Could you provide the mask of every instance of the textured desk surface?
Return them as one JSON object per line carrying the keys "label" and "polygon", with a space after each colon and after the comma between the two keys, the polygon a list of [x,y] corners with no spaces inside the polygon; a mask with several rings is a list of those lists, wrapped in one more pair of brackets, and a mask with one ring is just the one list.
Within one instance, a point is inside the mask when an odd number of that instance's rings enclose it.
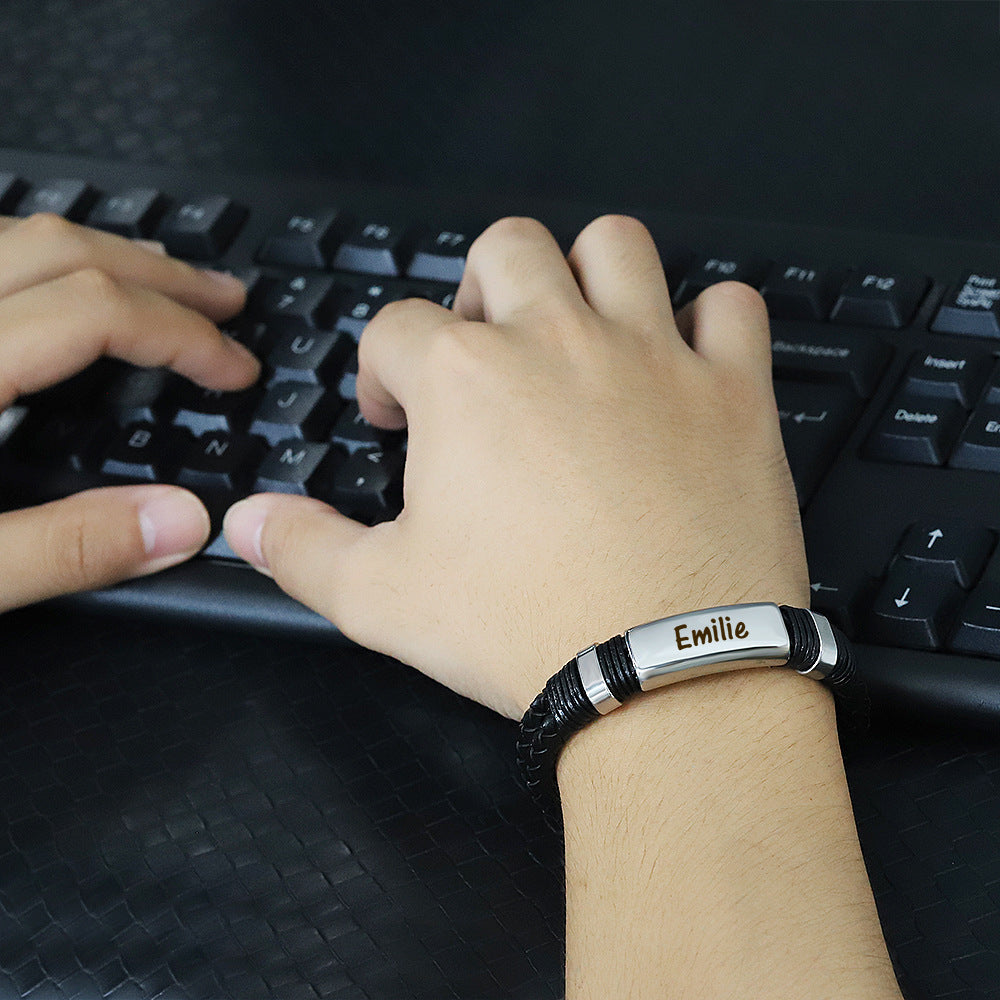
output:
{"label": "textured desk surface", "polygon": [[[4,683],[0,698],[0,996],[544,997],[561,993],[561,848],[525,802],[512,773],[511,726],[379,656],[271,640],[65,617],[44,609],[0,619]],[[722,2],[614,13],[521,0],[495,8],[397,3],[350,10],[332,4],[192,0],[8,0],[0,11],[0,145],[191,166],[323,173],[401,183],[490,187],[621,205],[642,204],[954,236],[996,238],[1000,201],[979,195],[995,189],[999,22],[995,3],[767,3],[737,11]],[[984,736],[882,728],[852,750],[849,769],[862,838],[889,938],[910,1000],[1000,998],[1000,748]]]}

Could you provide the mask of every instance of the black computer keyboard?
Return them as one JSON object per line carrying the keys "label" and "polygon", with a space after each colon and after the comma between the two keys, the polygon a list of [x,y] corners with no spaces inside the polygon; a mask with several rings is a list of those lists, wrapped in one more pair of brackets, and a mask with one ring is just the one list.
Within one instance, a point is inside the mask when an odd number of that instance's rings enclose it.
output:
{"label": "black computer keyboard", "polygon": [[[395,516],[400,504],[405,438],[367,426],[354,401],[357,341],[367,321],[385,301],[416,295],[450,303],[472,238],[492,219],[515,212],[540,217],[565,245],[596,214],[629,206],[585,206],[419,191],[369,189],[333,181],[227,177],[0,150],[0,213],[23,215],[43,210],[135,237],[161,240],[174,255],[239,274],[249,286],[248,307],[227,329],[262,358],[266,371],[256,388],[225,394],[202,390],[171,374],[104,360],[62,386],[19,400],[0,415],[0,503],[8,509],[98,485],[135,481],[177,481],[201,494],[213,515],[214,537],[195,561],[151,577],[68,599],[79,605],[129,614],[335,638],[333,627],[235,559],[218,530],[222,512],[237,497],[266,489],[309,493],[368,523]],[[637,211],[654,234],[678,305],[715,281],[736,278],[761,289],[773,318],[774,377],[781,425],[804,519],[814,605],[854,637],[876,706],[931,712],[941,719],[995,724],[1000,718],[1000,372],[1000,246],[666,214]]]}

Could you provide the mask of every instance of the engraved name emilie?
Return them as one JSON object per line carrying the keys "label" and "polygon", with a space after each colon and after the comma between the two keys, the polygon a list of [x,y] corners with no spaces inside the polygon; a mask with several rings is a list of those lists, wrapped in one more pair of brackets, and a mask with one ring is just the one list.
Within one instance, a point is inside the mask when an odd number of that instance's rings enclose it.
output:
{"label": "engraved name emilie", "polygon": [[734,625],[728,615],[710,619],[710,624],[702,628],[692,628],[686,623],[678,625],[674,628],[678,651],[698,646],[734,639],[746,639],[750,635],[744,621],[739,621]]}

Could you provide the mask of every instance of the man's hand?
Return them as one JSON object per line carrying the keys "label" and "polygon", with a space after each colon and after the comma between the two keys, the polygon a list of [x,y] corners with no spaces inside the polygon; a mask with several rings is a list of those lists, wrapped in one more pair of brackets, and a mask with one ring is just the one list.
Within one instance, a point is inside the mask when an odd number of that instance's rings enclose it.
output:
{"label": "man's hand", "polygon": [[675,319],[656,247],[643,225],[626,217],[603,217],[582,231],[567,259],[546,229],[529,219],[506,219],[490,227],[472,247],[453,311],[419,299],[389,304],[369,324],[361,340],[357,391],[362,414],[381,428],[409,427],[403,511],[396,521],[367,528],[348,519],[316,500],[263,494],[232,507],[226,521],[227,538],[235,550],[358,642],[409,662],[452,688],[516,719],[556,669],[580,649],[642,622],[693,608],[755,600],[807,604],[807,578],[797,509],[781,440],[771,384],[769,332],[764,304],[755,290],[732,282],[714,286]]}
{"label": "man's hand", "polygon": [[[126,239],[77,226],[51,215],[37,215],[24,220],[0,218],[0,412],[20,395],[38,390],[74,374],[104,354],[143,366],[166,366],[210,389],[229,390],[249,385],[259,374],[259,365],[250,353],[220,332],[214,323],[235,314],[243,305],[246,291],[236,278],[204,272]],[[123,578],[149,573],[187,558],[203,545],[209,530],[208,514],[194,495],[177,487],[156,485],[102,488],[27,510],[0,514],[0,611],[69,591],[106,585]]]}

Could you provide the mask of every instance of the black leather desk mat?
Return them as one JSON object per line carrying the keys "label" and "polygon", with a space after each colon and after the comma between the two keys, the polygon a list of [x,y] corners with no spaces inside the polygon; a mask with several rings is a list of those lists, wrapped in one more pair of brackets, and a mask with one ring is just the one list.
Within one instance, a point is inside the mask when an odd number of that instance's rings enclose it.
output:
{"label": "black leather desk mat", "polygon": [[[545,997],[561,991],[561,849],[524,800],[511,773],[510,726],[378,656],[263,639],[70,618],[44,610],[0,618],[0,997]],[[996,164],[980,133],[998,39],[994,5],[979,3],[766,3],[736,12],[731,4],[655,5],[621,25],[601,22],[603,5],[581,6],[568,26],[545,3],[511,0],[498,15],[463,5],[351,5],[201,0],[8,0],[0,9],[0,145],[211,168],[308,169],[415,184],[455,180],[572,197],[706,209],[971,236],[995,233],[999,203],[953,195]],[[884,729],[853,750],[849,771],[862,836],[887,934],[910,1000],[1000,998],[1000,749],[984,737]],[[794,54],[768,77],[760,42]],[[643,77],[654,67],[670,74],[665,87]],[[623,103],[619,86],[643,98]]]}

